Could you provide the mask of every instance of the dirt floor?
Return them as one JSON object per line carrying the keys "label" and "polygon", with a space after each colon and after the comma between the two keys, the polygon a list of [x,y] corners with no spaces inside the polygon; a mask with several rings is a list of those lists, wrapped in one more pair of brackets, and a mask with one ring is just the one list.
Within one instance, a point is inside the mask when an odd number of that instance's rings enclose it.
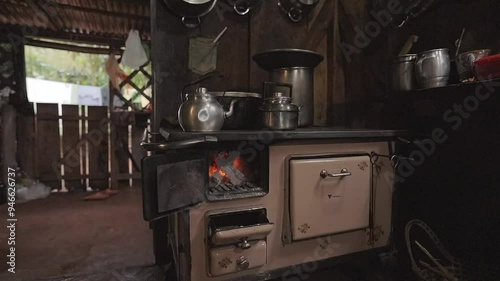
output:
{"label": "dirt floor", "polygon": [[[16,274],[6,273],[7,234],[5,226],[0,227],[0,281],[34,280],[55,281],[145,281],[165,281],[164,268],[154,266],[154,257],[152,251],[152,234],[146,222],[142,218],[141,189],[136,187],[120,189],[119,194],[103,201],[82,201],[86,193],[53,194],[47,198],[28,202],[17,205],[16,252]],[[287,280],[299,280],[322,281],[332,280],[341,281],[387,281],[392,279],[385,277],[378,267],[369,262],[361,266],[345,265],[335,267],[331,270],[323,271],[287,278]],[[0,218],[6,224],[7,206],[0,207]]]}
{"label": "dirt floor", "polygon": [[[152,251],[152,235],[147,223],[143,220],[142,215],[141,188],[121,188],[119,194],[102,201],[82,201],[86,193],[53,194],[47,198],[17,204],[16,212],[17,216],[16,241],[16,274],[7,273],[6,254],[9,246],[5,243],[8,236],[6,226],[0,227],[0,280],[8,281],[21,280],[33,280],[42,278],[78,275],[107,272],[113,274],[127,267],[136,266],[152,266],[155,260]],[[0,208],[0,218],[7,218],[7,206],[3,204]],[[6,225],[6,220],[2,219],[2,223]]]}

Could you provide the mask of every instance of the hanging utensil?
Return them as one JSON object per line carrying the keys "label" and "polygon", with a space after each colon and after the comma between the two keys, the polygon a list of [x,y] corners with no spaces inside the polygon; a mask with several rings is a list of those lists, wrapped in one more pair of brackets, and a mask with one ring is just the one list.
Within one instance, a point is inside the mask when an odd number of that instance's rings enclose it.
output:
{"label": "hanging utensil", "polygon": [[255,8],[259,5],[261,4],[262,0],[225,0],[227,1],[229,5],[231,5],[236,13],[241,16],[248,15],[249,11]]}
{"label": "hanging utensil", "polygon": [[298,22],[302,20],[314,7],[320,0],[278,0],[278,5],[282,12],[287,15],[292,22]]}
{"label": "hanging utensil", "polygon": [[398,55],[401,56],[407,55],[415,43],[418,41],[419,37],[415,35],[411,35],[404,45]]}
{"label": "hanging utensil", "polygon": [[217,2],[217,0],[163,0],[163,1],[173,13],[181,17],[182,22],[185,26],[189,28],[193,28],[198,27],[201,23],[201,18],[209,13],[213,9]]}
{"label": "hanging utensil", "polygon": [[457,48],[456,51],[455,57],[457,57],[459,55],[462,42],[466,29],[464,28],[463,28],[459,39],[455,42]]}

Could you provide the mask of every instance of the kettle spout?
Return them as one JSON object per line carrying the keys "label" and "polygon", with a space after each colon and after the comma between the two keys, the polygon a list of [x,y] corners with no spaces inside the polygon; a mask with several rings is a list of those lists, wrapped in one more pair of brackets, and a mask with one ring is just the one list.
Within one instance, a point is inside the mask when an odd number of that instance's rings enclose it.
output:
{"label": "kettle spout", "polygon": [[231,101],[229,110],[226,112],[224,112],[224,117],[226,118],[232,116],[234,112],[234,106],[237,101],[238,103],[238,100],[236,99]]}

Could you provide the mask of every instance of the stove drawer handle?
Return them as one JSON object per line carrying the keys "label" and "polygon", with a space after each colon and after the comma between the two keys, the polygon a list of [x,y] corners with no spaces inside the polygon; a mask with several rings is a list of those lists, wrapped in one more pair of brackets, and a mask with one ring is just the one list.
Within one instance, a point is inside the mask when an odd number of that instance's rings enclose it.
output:
{"label": "stove drawer handle", "polygon": [[320,177],[322,178],[333,177],[338,177],[342,178],[343,177],[350,176],[353,174],[350,172],[345,168],[344,168],[339,172],[341,173],[330,173],[326,170],[322,170],[320,173]]}

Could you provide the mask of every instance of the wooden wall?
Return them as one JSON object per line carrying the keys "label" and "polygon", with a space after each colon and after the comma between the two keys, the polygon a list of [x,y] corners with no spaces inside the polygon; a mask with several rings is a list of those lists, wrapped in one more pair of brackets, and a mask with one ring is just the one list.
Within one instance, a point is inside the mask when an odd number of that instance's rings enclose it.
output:
{"label": "wooden wall", "polygon": [[375,91],[373,89],[379,69],[365,66],[365,62],[379,55],[375,54],[357,56],[351,63],[347,64],[339,48],[340,42],[351,39],[353,25],[364,25],[368,17],[368,1],[322,0],[308,18],[299,23],[292,23],[281,12],[275,1],[263,1],[262,5],[247,16],[242,17],[235,14],[221,1],[197,29],[187,29],[181,23],[179,18],[175,16],[159,1],[153,0],[151,5],[153,18],[152,40],[153,66],[155,77],[155,109],[160,118],[154,121],[153,129],[157,131],[163,118],[175,123],[178,108],[181,103],[180,94],[184,85],[196,77],[187,69],[188,57],[188,39],[193,36],[215,37],[226,25],[229,29],[219,42],[218,50],[217,69],[225,74],[228,79],[208,81],[200,84],[212,90],[227,90],[231,89],[242,90],[261,91],[263,81],[267,80],[267,72],[261,69],[252,61],[251,56],[256,53],[275,48],[300,48],[313,50],[323,55],[326,59],[316,68],[315,87],[315,126],[326,126],[364,127],[371,124],[366,122],[367,111],[366,101]]}
{"label": "wooden wall", "polygon": [[108,107],[90,106],[62,105],[60,113],[58,104],[36,104],[36,109],[31,112],[18,112],[18,156],[20,168],[31,178],[37,179],[55,189],[61,189],[64,181],[65,188],[69,190],[85,190],[87,186],[97,189],[109,188],[108,125]]}

